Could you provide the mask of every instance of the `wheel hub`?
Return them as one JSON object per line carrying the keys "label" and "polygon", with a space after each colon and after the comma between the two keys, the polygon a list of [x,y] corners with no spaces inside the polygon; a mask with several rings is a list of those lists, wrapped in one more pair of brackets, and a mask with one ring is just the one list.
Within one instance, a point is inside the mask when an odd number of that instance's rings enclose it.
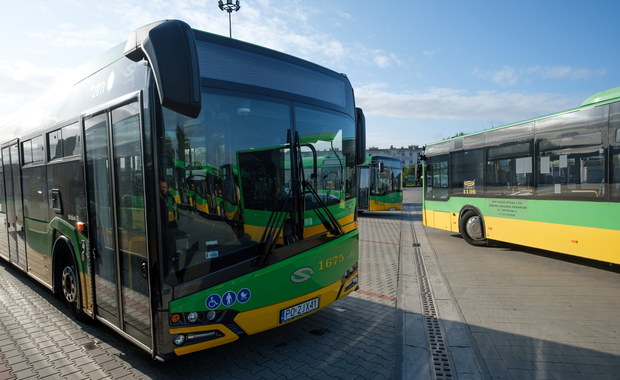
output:
{"label": "wheel hub", "polygon": [[482,231],[482,227],[479,216],[475,215],[477,216],[473,216],[467,220],[466,227],[466,231],[469,236],[473,239],[476,240],[480,240],[484,239],[483,233]]}
{"label": "wheel hub", "polygon": [[62,276],[62,288],[64,296],[67,301],[71,303],[77,301],[77,278],[73,267],[68,266],[63,269]]}

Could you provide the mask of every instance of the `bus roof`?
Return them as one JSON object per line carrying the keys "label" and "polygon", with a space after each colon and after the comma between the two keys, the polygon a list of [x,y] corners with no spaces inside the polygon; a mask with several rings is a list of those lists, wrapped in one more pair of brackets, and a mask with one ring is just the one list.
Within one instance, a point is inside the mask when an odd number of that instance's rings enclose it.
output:
{"label": "bus roof", "polygon": [[608,103],[616,101],[620,101],[620,87],[614,87],[594,94],[584,100],[580,106],[570,109],[554,113],[536,117],[488,129],[465,134],[461,136],[457,136],[434,142],[427,144],[429,146],[444,143],[448,141],[457,140],[466,137],[486,133],[490,131],[506,128],[539,120],[558,115]]}
{"label": "bus roof", "polygon": [[585,99],[581,106],[592,105],[598,103],[603,103],[620,99],[620,87],[615,87],[597,93]]}

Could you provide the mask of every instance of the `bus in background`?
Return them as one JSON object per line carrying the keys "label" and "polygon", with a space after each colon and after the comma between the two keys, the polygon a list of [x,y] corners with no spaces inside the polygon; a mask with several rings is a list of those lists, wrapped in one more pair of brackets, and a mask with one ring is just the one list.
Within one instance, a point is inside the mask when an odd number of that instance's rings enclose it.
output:
{"label": "bus in background", "polygon": [[412,187],[419,186],[418,179],[413,175],[407,175],[405,178],[404,182],[404,186],[407,187]]}
{"label": "bus in background", "polygon": [[358,207],[359,211],[379,211],[402,210],[403,204],[403,195],[402,191],[403,183],[402,175],[403,171],[402,164],[400,160],[394,158],[382,156],[367,155],[364,163],[358,166],[358,181],[359,186]]}
{"label": "bus in background", "polygon": [[423,214],[424,225],[460,233],[467,242],[473,245],[485,245],[488,239],[537,248],[616,264],[620,263],[620,252],[614,242],[620,241],[620,129],[620,87],[598,93],[586,99],[580,107],[428,145],[425,150],[425,162]]}
{"label": "bus in background", "polygon": [[[174,19],[146,25],[131,34],[128,41],[109,50],[80,81],[65,92],[51,94],[56,102],[44,102],[20,114],[5,127],[16,133],[0,145],[0,256],[60,296],[79,319],[97,319],[160,360],[225,344],[293,321],[321,309],[354,291],[358,285],[358,234],[355,207],[336,211],[324,203],[308,205],[307,197],[323,190],[310,190],[302,163],[306,149],[338,156],[330,163],[342,177],[339,190],[330,192],[339,205],[355,204],[356,166],[364,161],[365,127],[363,112],[355,107],[352,87],[347,77],[301,59],[253,45],[191,29],[186,23]],[[264,223],[261,235],[248,230],[257,219]],[[329,212],[337,217],[328,219],[330,228],[315,228]]]}

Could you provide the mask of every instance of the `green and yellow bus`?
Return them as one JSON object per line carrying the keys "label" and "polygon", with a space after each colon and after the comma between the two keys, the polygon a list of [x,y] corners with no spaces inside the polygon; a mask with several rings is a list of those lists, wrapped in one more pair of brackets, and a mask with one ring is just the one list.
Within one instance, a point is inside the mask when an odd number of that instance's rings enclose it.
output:
{"label": "green and yellow bus", "polygon": [[403,171],[402,162],[397,159],[389,157],[373,155],[367,155],[363,164],[359,165],[358,170],[359,170],[358,181],[359,186],[358,207],[360,211],[379,211],[402,210],[403,206]]}
{"label": "green and yellow bus", "polygon": [[[77,318],[98,320],[160,360],[214,347],[297,320],[321,309],[353,292],[358,286],[358,236],[355,201],[356,166],[364,160],[365,130],[363,112],[355,106],[352,87],[346,76],[292,56],[220,36],[194,30],[182,21],[168,20],[141,27],[91,65],[89,73],[63,93],[51,93],[52,102],[43,101],[19,114],[3,128],[15,134],[0,145],[0,256],[63,298]],[[336,166],[343,179],[336,203],[354,206],[338,211],[330,203],[307,204],[307,194],[314,196],[303,173],[303,150],[326,151],[339,156]],[[264,225],[261,235],[249,231],[258,218]],[[319,220],[330,228],[315,228]],[[324,136],[320,141],[307,136]]]}
{"label": "green and yellow bus", "polygon": [[620,130],[620,87],[598,93],[588,98],[577,108],[427,145],[425,151],[425,162],[423,214],[424,225],[460,233],[467,242],[473,245],[485,245],[488,239],[547,250],[615,264],[620,263],[620,251],[615,243],[620,240]]}
{"label": "green and yellow bus", "polygon": [[417,177],[413,175],[407,175],[405,178],[404,182],[404,186],[407,187],[411,187],[420,186],[419,182]]}

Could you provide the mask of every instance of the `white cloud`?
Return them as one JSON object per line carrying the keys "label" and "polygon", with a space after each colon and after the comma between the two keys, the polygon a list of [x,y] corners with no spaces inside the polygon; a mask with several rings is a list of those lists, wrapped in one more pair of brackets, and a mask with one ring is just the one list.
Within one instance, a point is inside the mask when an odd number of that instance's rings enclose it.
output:
{"label": "white cloud", "polygon": [[98,47],[104,50],[114,45],[110,40],[110,36],[112,32],[108,27],[100,25],[87,28],[73,24],[63,23],[52,27],[44,28],[31,32],[28,36],[42,40],[41,44],[49,44],[56,47],[65,48],[70,48],[74,49],[78,47]]}
{"label": "white cloud", "polygon": [[501,86],[512,86],[516,84],[518,80],[518,75],[512,67],[504,66],[501,70],[491,73],[491,78],[493,82]]}
{"label": "white cloud", "polygon": [[427,58],[433,58],[443,50],[441,49],[433,49],[429,50],[424,50],[422,51],[422,55]]}
{"label": "white cloud", "polygon": [[47,67],[24,60],[10,62],[0,62],[0,97],[3,105],[9,105],[13,107],[19,106],[24,103],[24,96],[38,95],[44,92],[61,78],[69,74],[72,70],[51,67]]}
{"label": "white cloud", "polygon": [[363,108],[366,115],[378,115],[397,118],[432,119],[471,120],[483,121],[491,125],[499,125],[522,120],[574,107],[580,104],[581,99],[573,99],[559,94],[528,94],[512,92],[482,91],[471,93],[466,91],[447,88],[434,88],[424,92],[412,93],[395,93],[388,91],[386,85],[380,83],[355,88],[356,103]]}
{"label": "white cloud", "polygon": [[479,69],[474,69],[474,74],[482,78],[489,79],[494,83],[503,87],[514,86],[522,82],[533,78],[554,79],[585,80],[605,75],[606,71],[602,69],[595,69],[581,68],[566,66],[532,66],[524,68],[518,68],[506,65],[499,70],[487,71]]}
{"label": "white cloud", "polygon": [[544,78],[563,78],[575,80],[588,79],[595,77],[601,76],[605,74],[605,70],[599,69],[594,70],[585,68],[576,68],[568,66],[555,66],[547,67],[535,66],[525,70],[529,74],[533,74],[538,75]]}

